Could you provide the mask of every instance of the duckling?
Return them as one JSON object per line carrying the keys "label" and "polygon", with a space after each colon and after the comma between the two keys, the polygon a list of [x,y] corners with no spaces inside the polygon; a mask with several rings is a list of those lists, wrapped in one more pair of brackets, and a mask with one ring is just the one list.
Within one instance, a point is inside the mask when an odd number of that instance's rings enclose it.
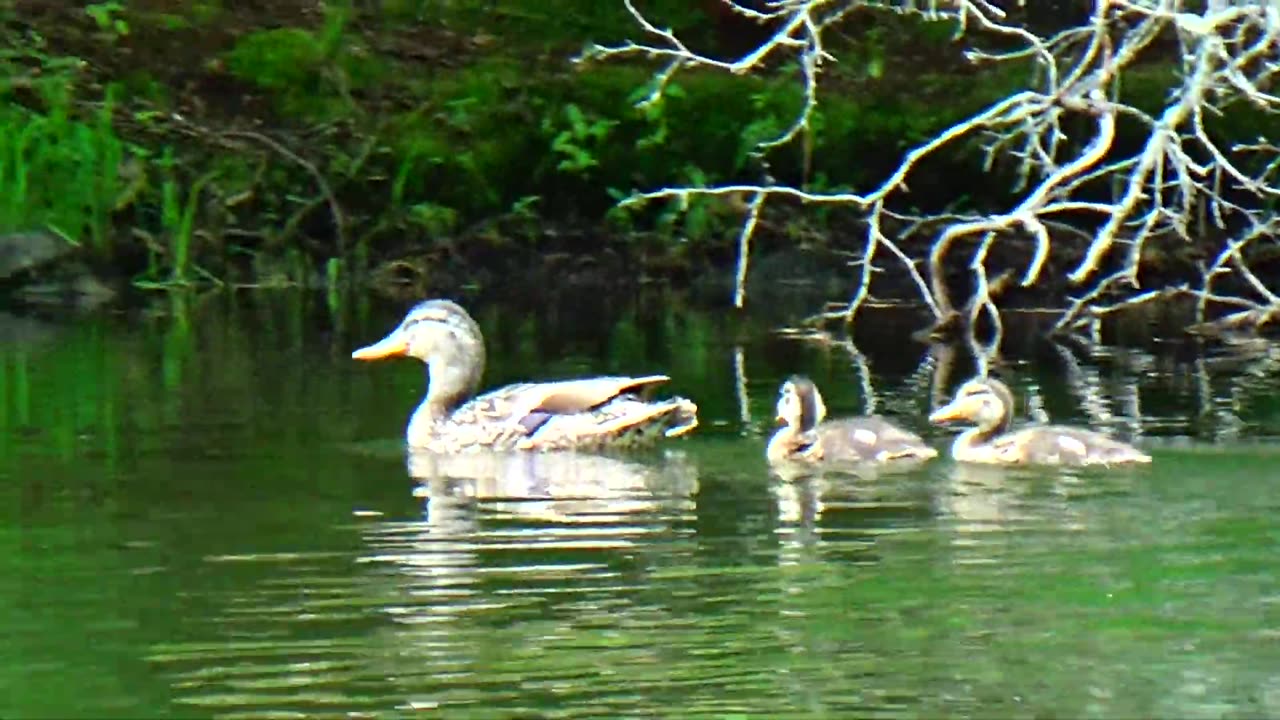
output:
{"label": "duckling", "polygon": [[795,374],[782,384],[776,406],[776,420],[782,425],[771,438],[766,449],[766,458],[772,463],[790,460],[806,462],[837,461],[884,463],[900,460],[924,460],[937,456],[937,450],[926,444],[920,436],[899,427],[879,416],[854,417],[825,421],[826,407],[816,385],[807,377]]}
{"label": "duckling", "polygon": [[956,461],[1003,465],[1022,464],[1053,465],[1115,465],[1151,462],[1152,458],[1135,447],[1095,431],[1065,426],[1041,425],[1010,431],[1013,406],[1013,394],[1003,382],[991,378],[975,378],[962,385],[951,402],[935,410],[929,417],[930,423],[943,424],[958,420],[968,420],[977,426],[960,433],[953,443],[951,452]]}

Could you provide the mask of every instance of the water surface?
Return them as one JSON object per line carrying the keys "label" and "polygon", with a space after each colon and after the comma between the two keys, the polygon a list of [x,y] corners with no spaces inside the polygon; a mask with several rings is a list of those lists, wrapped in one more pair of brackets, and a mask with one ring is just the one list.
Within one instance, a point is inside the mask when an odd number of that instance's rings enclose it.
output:
{"label": "water surface", "polygon": [[409,361],[353,364],[348,352],[394,326],[405,307],[375,302],[331,312],[319,298],[286,293],[161,299],[138,311],[100,317],[4,318],[0,368],[0,559],[0,659],[0,715],[7,717],[456,717],[460,718],[1231,717],[1280,716],[1280,583],[1273,569],[1280,539],[1280,456],[1269,442],[1280,434],[1280,365],[1269,348],[1212,353],[1148,346],[1093,354],[1027,342],[998,369],[1025,401],[1020,412],[1103,428],[1152,449],[1154,467],[1110,472],[1012,471],[960,467],[945,459],[906,473],[778,478],[762,462],[778,383],[791,372],[806,371],[821,386],[832,415],[885,412],[944,448],[952,435],[924,425],[924,414],[972,372],[971,360],[912,343],[903,319],[867,320],[852,345],[777,337],[768,326],[656,292],[625,301],[465,301],[486,330],[491,361],[485,384],[590,373],[669,373],[671,390],[697,399],[703,422],[697,434],[654,451],[572,460],[516,458],[476,469],[406,463],[397,441],[424,382],[422,366]]}

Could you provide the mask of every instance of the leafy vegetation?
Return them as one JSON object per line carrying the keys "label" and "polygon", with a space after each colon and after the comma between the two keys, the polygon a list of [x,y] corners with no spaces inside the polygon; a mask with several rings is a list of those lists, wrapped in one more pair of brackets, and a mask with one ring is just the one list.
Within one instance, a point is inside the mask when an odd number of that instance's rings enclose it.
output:
{"label": "leafy vegetation", "polygon": [[96,111],[88,117],[75,118],[68,84],[55,77],[51,81],[35,83],[31,88],[46,109],[39,113],[14,104],[0,106],[0,233],[43,226],[75,243],[88,243],[98,252],[111,253],[112,247],[111,213],[127,201],[130,187],[121,175],[128,172],[136,155],[117,135],[112,125],[113,93],[108,92]]}
{"label": "leafy vegetation", "polygon": [[[80,7],[0,10],[6,41],[0,63],[0,232],[46,227],[109,258],[141,284],[240,283],[341,284],[371,278],[399,282],[525,266],[533,258],[610,249],[642,257],[655,270],[688,274],[706,263],[723,263],[738,210],[732,203],[634,214],[614,210],[616,199],[635,189],[685,181],[757,180],[763,171],[815,189],[866,187],[914,143],[1019,85],[1021,70],[973,73],[948,43],[950,26],[905,20],[852,26],[828,78],[822,106],[809,136],[762,159],[751,154],[755,141],[783,128],[802,101],[790,67],[765,77],[686,72],[658,104],[636,106],[649,90],[652,68],[621,65],[574,66],[571,61],[587,40],[618,40],[637,32],[621,3],[586,0],[520,0],[511,2],[387,0],[379,6],[326,2],[319,14],[294,1],[234,11],[218,0],[158,2],[139,8],[124,2],[99,2]],[[731,56],[753,30],[680,0],[646,3],[693,41]],[[823,242],[836,215],[821,209],[784,220],[781,236]],[[575,232],[542,233],[550,225]],[[1141,79],[1125,91],[1143,93]]]}

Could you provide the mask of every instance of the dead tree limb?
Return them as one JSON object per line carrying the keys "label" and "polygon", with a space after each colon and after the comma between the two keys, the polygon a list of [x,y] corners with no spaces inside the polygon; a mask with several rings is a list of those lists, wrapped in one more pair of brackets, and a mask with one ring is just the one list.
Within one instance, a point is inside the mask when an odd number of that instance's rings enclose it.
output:
{"label": "dead tree limb", "polygon": [[[1033,81],[907,151],[888,175],[861,192],[819,192],[774,183],[660,187],[639,192],[623,201],[626,206],[664,200],[686,203],[693,197],[738,195],[753,198],[740,237],[734,303],[743,306],[751,237],[761,208],[774,199],[845,206],[861,213],[866,231],[849,298],[841,311],[819,316],[854,322],[878,272],[903,267],[938,324],[957,324],[969,330],[984,315],[998,328],[1000,311],[988,272],[995,247],[1005,245],[1031,253],[1015,280],[1022,288],[1038,284],[1054,255],[1071,258],[1061,280],[1072,290],[1052,331],[1061,334],[1086,331],[1115,309],[1175,294],[1195,295],[1201,315],[1220,300],[1237,309],[1242,299],[1215,294],[1211,288],[1229,274],[1258,297],[1243,301],[1254,318],[1270,320],[1278,296],[1244,261],[1244,248],[1274,229],[1264,209],[1280,198],[1280,149],[1265,137],[1252,144],[1228,143],[1213,133],[1213,118],[1243,106],[1264,114],[1280,114],[1280,96],[1270,91],[1280,73],[1280,10],[1262,0],[1096,0],[1091,15],[1078,26],[1051,33],[1034,30],[986,0],[768,0],[752,9],[731,0],[722,0],[735,12],[769,22],[774,32],[756,48],[736,59],[718,60],[695,51],[628,0],[621,0],[643,33],[643,39],[614,46],[591,46],[578,61],[641,57],[661,63],[642,105],[660,101],[672,78],[694,66],[737,74],[769,71],[785,60],[797,69],[805,100],[790,124],[754,148],[760,157],[808,131],[820,101],[822,69],[833,59],[825,41],[832,28],[857,8],[952,21],[958,40],[969,40],[968,61],[979,65],[1012,63],[1035,69]],[[989,168],[1012,166],[1017,199],[1009,208],[965,215],[931,216],[912,213],[906,186],[922,161],[973,137],[979,139]],[[1218,258],[1205,269],[1201,287],[1141,287],[1144,252],[1156,241],[1219,245]],[[1175,38],[1177,49],[1162,56],[1172,71],[1163,107],[1152,113],[1126,101],[1116,89],[1160,38]],[[962,303],[949,297],[943,272],[958,239],[972,236],[980,239],[967,267],[972,277],[972,296]],[[1119,148],[1115,142],[1120,119],[1143,132],[1135,151]],[[1073,253],[1067,241],[1091,220],[1096,223]],[[1066,129],[1088,117],[1090,128],[1084,135],[1069,136]],[[1003,50],[984,50],[981,40],[999,35]]]}

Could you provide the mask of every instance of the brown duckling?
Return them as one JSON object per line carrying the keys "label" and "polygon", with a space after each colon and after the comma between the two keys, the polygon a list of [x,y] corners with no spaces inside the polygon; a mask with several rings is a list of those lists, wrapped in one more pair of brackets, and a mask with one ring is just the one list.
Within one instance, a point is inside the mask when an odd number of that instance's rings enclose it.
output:
{"label": "brown duckling", "polygon": [[832,461],[885,463],[898,460],[923,460],[936,457],[937,450],[926,444],[920,436],[899,427],[878,415],[825,420],[826,407],[816,385],[807,377],[796,375],[784,382],[780,389],[776,409],[776,420],[782,424],[769,441],[765,455],[770,462],[791,461],[813,462]]}
{"label": "brown duckling", "polygon": [[976,426],[961,433],[953,443],[951,453],[957,461],[1003,465],[1023,464],[1056,465],[1113,465],[1151,462],[1151,457],[1134,447],[1095,431],[1065,426],[1041,425],[1010,431],[1014,403],[1012,393],[1003,382],[990,378],[976,378],[961,385],[951,402],[935,410],[929,417],[930,423],[941,424],[959,420],[971,421]]}

